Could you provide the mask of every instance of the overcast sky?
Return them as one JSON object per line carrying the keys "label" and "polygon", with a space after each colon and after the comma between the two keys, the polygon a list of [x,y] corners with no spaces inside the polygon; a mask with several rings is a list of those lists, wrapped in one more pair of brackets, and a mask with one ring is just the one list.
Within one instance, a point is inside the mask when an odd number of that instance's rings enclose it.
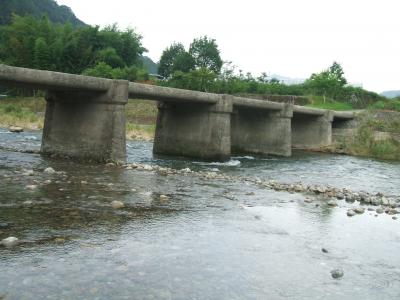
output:
{"label": "overcast sky", "polygon": [[150,51],[146,54],[157,62],[163,50],[173,42],[182,42],[187,48],[194,37],[205,35],[216,39],[223,60],[232,61],[239,69],[258,75],[263,72],[297,78],[305,78],[330,66],[333,61],[338,61],[344,69],[346,78],[351,82],[362,84],[364,88],[378,92],[400,88],[400,0],[394,0],[251,0],[231,1],[211,0],[143,0],[139,1],[127,0],[100,1],[95,0],[57,0],[58,3],[70,6],[78,18],[88,24],[103,26],[117,22],[121,28],[132,27],[143,36],[143,45]]}

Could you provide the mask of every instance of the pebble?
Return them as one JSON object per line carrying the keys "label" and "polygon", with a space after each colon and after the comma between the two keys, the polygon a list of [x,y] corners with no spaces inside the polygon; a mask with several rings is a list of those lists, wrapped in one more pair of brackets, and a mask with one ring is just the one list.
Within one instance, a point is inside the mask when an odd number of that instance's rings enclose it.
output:
{"label": "pebble", "polygon": [[365,212],[365,208],[361,207],[358,207],[353,210],[358,214],[363,214]]}
{"label": "pebble", "polygon": [[356,212],[355,211],[350,209],[350,210],[347,211],[347,216],[351,217],[356,215]]}
{"label": "pebble", "polygon": [[88,184],[88,182],[83,180],[82,179],[81,184],[84,185]]}
{"label": "pebble", "polygon": [[324,253],[328,253],[329,252],[326,248],[322,248],[321,251]]}
{"label": "pebble", "polygon": [[337,204],[335,200],[330,200],[330,202],[329,200],[327,204],[332,207],[338,206],[337,205]]}
{"label": "pebble", "polygon": [[7,238],[6,238],[0,241],[0,245],[2,245],[6,247],[11,247],[15,246],[19,243],[19,239],[15,237],[9,237]]}
{"label": "pebble", "polygon": [[395,216],[392,217],[393,220],[397,220],[398,218]]}
{"label": "pebble", "polygon": [[11,224],[9,223],[0,223],[0,229],[7,229],[11,227]]}
{"label": "pebble", "polygon": [[58,237],[54,239],[54,242],[58,244],[62,244],[66,242],[65,238]]}
{"label": "pebble", "polygon": [[121,201],[115,200],[111,202],[111,204],[112,208],[116,209],[120,209],[124,207],[125,206],[123,202]]}
{"label": "pebble", "polygon": [[381,200],[382,205],[389,205],[389,201],[386,197],[382,197]]}
{"label": "pebble", "polygon": [[28,176],[33,176],[34,175],[34,171],[32,170],[25,170],[23,173],[23,175]]}
{"label": "pebble", "polygon": [[376,206],[381,204],[381,200],[379,198],[375,197],[371,197],[370,199],[370,203],[374,205],[376,205]]}
{"label": "pebble", "polygon": [[26,189],[31,190],[35,190],[37,187],[37,185],[28,185],[27,184]]}
{"label": "pebble", "polygon": [[153,171],[153,167],[149,165],[143,165],[143,170],[149,171]]}
{"label": "pebble", "polygon": [[385,211],[381,208],[377,208],[376,211],[377,214],[381,214]]}
{"label": "pebble", "polygon": [[165,202],[163,201],[168,201],[169,199],[169,197],[165,195],[160,195],[159,197],[160,201]]}
{"label": "pebble", "polygon": [[346,197],[342,194],[344,193],[337,193],[336,196],[337,199],[342,200]]}
{"label": "pebble", "polygon": [[44,172],[45,173],[50,174],[54,174],[57,172],[51,167],[49,167],[45,169]]}
{"label": "pebble", "polygon": [[304,202],[307,203],[312,203],[312,200],[309,198],[305,198]]}
{"label": "pebble", "polygon": [[332,278],[337,279],[338,279],[344,276],[344,271],[341,269],[335,269],[330,272],[332,277]]}

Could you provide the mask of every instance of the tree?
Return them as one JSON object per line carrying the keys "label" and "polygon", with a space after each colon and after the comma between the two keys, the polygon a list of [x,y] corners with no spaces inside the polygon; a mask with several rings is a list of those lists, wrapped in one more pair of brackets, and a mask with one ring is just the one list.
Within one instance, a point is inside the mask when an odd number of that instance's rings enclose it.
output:
{"label": "tree", "polygon": [[46,70],[50,70],[52,65],[52,57],[51,52],[44,38],[41,37],[36,39],[35,43],[34,52],[34,63],[36,68]]}
{"label": "tree", "polygon": [[100,62],[104,62],[110,66],[114,68],[118,68],[123,67],[125,66],[124,62],[120,56],[117,53],[115,49],[111,47],[106,48],[98,51],[97,54],[97,61]]}
{"label": "tree", "polygon": [[328,69],[316,74],[312,74],[310,78],[305,81],[305,86],[312,90],[312,93],[323,96],[325,101],[325,97],[328,96],[336,99],[342,94],[344,86],[348,83],[344,75],[341,65],[336,62],[334,62]]}
{"label": "tree", "polygon": [[196,69],[206,68],[212,71],[217,74],[219,74],[221,70],[223,63],[215,39],[208,38],[206,35],[197,39],[194,39],[190,46],[189,50],[189,54],[193,57]]}
{"label": "tree", "polygon": [[195,63],[193,58],[189,53],[185,51],[186,52],[179,53],[176,57],[173,63],[173,67],[172,68],[173,72],[180,71],[186,73],[191,71],[194,70]]}
{"label": "tree", "polygon": [[185,50],[183,44],[179,43],[173,43],[173,44],[165,49],[162,54],[159,63],[159,70],[158,68],[159,75],[163,76],[164,78],[168,78],[174,73],[172,72],[177,71],[176,67],[174,71],[174,65],[177,58],[178,57],[184,53],[185,53]]}
{"label": "tree", "polygon": [[334,61],[332,65],[330,66],[329,71],[330,76],[337,81],[339,86],[344,87],[347,83],[347,81],[345,77],[344,76],[344,72],[340,64],[335,61]]}

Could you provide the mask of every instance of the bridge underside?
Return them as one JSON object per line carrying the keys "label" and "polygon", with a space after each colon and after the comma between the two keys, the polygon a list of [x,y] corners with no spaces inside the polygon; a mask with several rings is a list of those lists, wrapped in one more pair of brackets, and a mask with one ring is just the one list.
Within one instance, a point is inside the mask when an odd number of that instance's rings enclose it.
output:
{"label": "bridge underside", "polygon": [[279,111],[257,110],[246,108],[240,108],[234,110],[231,123],[231,142],[232,152],[237,153],[247,153],[251,154],[291,156],[291,111]]}
{"label": "bridge underside", "polygon": [[292,137],[292,147],[298,149],[316,149],[327,146],[331,145],[332,141],[332,124],[333,116],[331,113],[327,113],[322,116],[318,115],[294,114],[291,121]]}

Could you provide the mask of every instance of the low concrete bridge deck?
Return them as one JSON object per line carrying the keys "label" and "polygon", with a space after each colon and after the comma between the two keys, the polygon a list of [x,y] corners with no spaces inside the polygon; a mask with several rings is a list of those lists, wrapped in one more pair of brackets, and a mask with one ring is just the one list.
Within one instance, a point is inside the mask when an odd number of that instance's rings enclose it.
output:
{"label": "low concrete bridge deck", "polygon": [[290,156],[292,148],[313,149],[330,145],[332,141],[332,122],[349,122],[355,117],[353,112],[338,112],[269,101],[156,86],[130,82],[123,80],[115,80],[0,65],[0,83],[4,85],[45,90],[47,103],[41,151],[45,154],[50,154],[102,161],[126,161],[125,120],[125,105],[130,97],[138,99],[157,100],[159,109],[153,150],[155,154],[182,156],[211,160],[228,160],[232,152],[236,152]]}

